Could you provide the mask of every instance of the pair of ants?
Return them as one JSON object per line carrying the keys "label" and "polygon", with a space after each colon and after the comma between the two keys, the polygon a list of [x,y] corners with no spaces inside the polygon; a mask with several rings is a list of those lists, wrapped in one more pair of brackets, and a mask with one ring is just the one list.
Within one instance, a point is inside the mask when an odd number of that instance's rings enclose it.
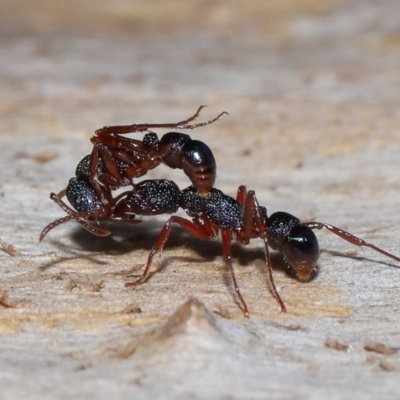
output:
{"label": "pair of ants", "polygon": [[[247,190],[245,186],[239,186],[235,199],[214,187],[216,176],[216,163],[211,149],[203,142],[191,139],[189,135],[176,132],[168,132],[159,139],[156,133],[149,131],[157,128],[182,130],[199,128],[216,122],[226,111],[206,123],[188,124],[197,118],[204,106],[200,106],[193,116],[177,123],[139,124],[116,126],[107,126],[97,130],[91,139],[93,151],[80,161],[66,188],[58,194],[51,193],[51,197],[68,215],[47,225],[40,234],[42,241],[50,230],[67,221],[74,220],[90,232],[99,236],[106,236],[111,233],[95,225],[99,221],[120,221],[133,224],[142,222],[135,217],[176,213],[181,207],[191,219],[173,215],[166,222],[149,254],[146,266],[141,276],[136,281],[125,283],[127,287],[140,285],[147,280],[154,256],[162,250],[167,241],[173,223],[179,225],[190,234],[200,239],[213,240],[221,234],[223,255],[231,276],[234,288],[245,316],[249,317],[248,307],[239,289],[232,264],[231,245],[233,240],[245,245],[252,239],[259,238],[264,242],[267,271],[271,290],[283,313],[287,310],[274,284],[269,247],[282,253],[289,266],[293,269],[299,281],[307,281],[316,269],[319,252],[318,242],[313,230],[325,228],[351,244],[368,247],[400,263],[400,258],[339,228],[320,222],[303,222],[287,212],[276,212],[268,216],[266,207],[260,206],[253,190]],[[135,184],[135,180],[161,164],[174,169],[182,169],[191,181],[191,186],[181,191],[172,180],[143,180]],[[121,135],[146,132],[141,140],[132,139]],[[125,186],[130,188],[115,197],[112,192]],[[65,195],[72,208],[62,200]]]}

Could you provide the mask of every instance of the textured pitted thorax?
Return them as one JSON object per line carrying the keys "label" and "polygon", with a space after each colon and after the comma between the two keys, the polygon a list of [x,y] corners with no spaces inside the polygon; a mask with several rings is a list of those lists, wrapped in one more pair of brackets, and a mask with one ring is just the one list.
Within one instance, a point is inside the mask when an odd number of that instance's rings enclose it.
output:
{"label": "textured pitted thorax", "polygon": [[224,194],[219,190],[214,188],[206,195],[200,195],[194,187],[190,186],[182,191],[182,206],[190,217],[198,217],[207,216],[219,229],[228,229],[232,231],[238,231],[241,229],[242,213],[242,208],[236,200]]}

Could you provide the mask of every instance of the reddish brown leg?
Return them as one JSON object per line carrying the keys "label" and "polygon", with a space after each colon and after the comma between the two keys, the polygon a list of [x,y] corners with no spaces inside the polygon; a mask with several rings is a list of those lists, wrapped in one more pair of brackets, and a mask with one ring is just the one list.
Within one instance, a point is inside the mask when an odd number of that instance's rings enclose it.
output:
{"label": "reddish brown leg", "polygon": [[207,219],[204,225],[200,225],[195,219],[193,222],[178,216],[171,216],[165,224],[158,237],[152,249],[149,254],[147,264],[145,269],[140,278],[133,282],[129,282],[125,284],[126,287],[137,286],[143,283],[146,279],[152,263],[153,258],[158,252],[162,252],[162,250],[168,238],[171,228],[173,222],[179,225],[189,233],[193,236],[203,239],[213,239],[216,235],[216,231],[214,226]]}
{"label": "reddish brown leg", "polygon": [[245,186],[243,185],[242,185],[238,187],[238,189],[236,199],[239,204],[243,207],[244,205],[245,199],[247,194],[247,190]]}
{"label": "reddish brown leg", "polygon": [[50,231],[59,225],[64,223],[70,220],[74,219],[74,217],[70,215],[67,216],[54,221],[46,226],[42,231],[39,238],[39,241],[42,241],[45,237],[49,231]]}
{"label": "reddish brown leg", "polygon": [[189,122],[194,120],[205,106],[200,106],[196,112],[193,116],[185,120],[174,123],[147,124],[135,124],[131,125],[111,126],[106,126],[100,129],[95,131],[96,135],[116,133],[119,134],[137,132],[142,132],[152,128],[185,129],[193,129],[211,124],[218,120],[222,115],[229,113],[223,112],[213,119],[205,122],[191,125],[188,124]]}
{"label": "reddish brown leg", "polygon": [[379,253],[391,258],[396,261],[400,262],[400,258],[368,242],[367,242],[360,238],[355,236],[350,233],[326,223],[314,222],[308,222],[300,224],[303,226],[307,226],[311,229],[321,229],[325,228],[341,238],[354,245],[362,247],[363,246],[368,247]]}
{"label": "reddish brown leg", "polygon": [[[107,236],[111,233],[109,231],[98,228],[95,227],[88,222],[88,218],[95,218],[103,215],[101,213],[85,212],[77,212],[72,209],[63,202],[60,197],[53,193],[51,193],[50,198],[58,204],[69,216],[64,217],[52,222],[43,229],[39,237],[39,241],[43,240],[49,231],[53,229],[59,225],[72,219],[76,221],[84,228],[90,232],[98,236]],[[62,191],[60,193],[62,194],[66,191]]]}
{"label": "reddish brown leg", "polygon": [[93,147],[90,159],[89,168],[89,178],[91,185],[101,199],[105,199],[109,201],[110,196],[108,188],[104,188],[99,182],[99,176],[98,165],[101,157],[105,165],[107,171],[108,172],[104,175],[109,177],[112,182],[112,186],[127,186],[130,181],[123,177],[118,170],[111,152],[106,146],[97,143]]}
{"label": "reddish brown leg", "polygon": [[273,277],[272,270],[272,265],[269,252],[266,228],[263,220],[260,214],[258,201],[257,200],[254,191],[245,192],[245,186],[240,186],[238,193],[245,193],[243,223],[243,236],[238,238],[245,240],[245,243],[248,243],[249,239],[256,236],[261,238],[264,242],[265,246],[265,255],[269,281],[271,290],[280,307],[282,312],[287,312],[286,308],[276,288]]}
{"label": "reddish brown leg", "polygon": [[109,133],[104,133],[100,129],[98,135],[97,133],[89,140],[94,144],[102,144],[106,146],[111,149],[118,150],[126,150],[132,152],[132,153],[143,154],[145,153],[143,149],[143,142],[139,140],[130,138],[126,138],[119,135],[113,132]]}
{"label": "reddish brown leg", "polygon": [[229,270],[233,283],[235,291],[242,305],[243,311],[246,318],[249,318],[249,314],[247,305],[239,289],[235,275],[232,263],[231,250],[231,238],[229,230],[223,229],[221,230],[222,244],[224,258]]}

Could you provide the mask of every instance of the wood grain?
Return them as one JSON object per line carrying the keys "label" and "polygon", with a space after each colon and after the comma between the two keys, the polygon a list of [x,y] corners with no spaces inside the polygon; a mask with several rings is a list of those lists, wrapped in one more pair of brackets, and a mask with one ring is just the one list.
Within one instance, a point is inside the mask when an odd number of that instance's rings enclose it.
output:
{"label": "wood grain", "polygon": [[[209,105],[200,116],[207,120],[225,109],[230,115],[207,127],[189,133],[211,146],[218,162],[217,187],[233,197],[240,183],[256,191],[259,201],[271,211],[286,210],[304,220],[311,219],[332,223],[396,254],[400,255],[399,163],[400,45],[399,4],[396,0],[321,2],[309,1],[249,1],[147,2],[119,0],[114,3],[33,1],[0,1],[0,206],[0,298],[0,398],[132,398],[337,399],[391,399],[399,395],[400,353],[370,352],[364,347],[372,342],[390,350],[400,347],[400,266],[373,252],[356,248],[325,232],[318,232],[321,250],[318,275],[311,283],[300,283],[288,274],[280,255],[273,255],[275,281],[289,312],[282,315],[267,286],[261,242],[233,247],[236,275],[252,319],[244,320],[223,262],[220,242],[202,242],[175,228],[149,282],[134,290],[125,290],[122,271],[133,267],[142,268],[165,218],[149,218],[136,227],[114,226],[111,238],[95,238],[71,222],[57,228],[39,245],[37,236],[45,225],[64,214],[49,198],[50,192],[63,189],[80,159],[91,151],[89,139],[95,129],[105,125],[178,120],[190,116],[201,103]],[[190,184],[182,172],[159,167],[148,176],[173,179],[183,188]]]}

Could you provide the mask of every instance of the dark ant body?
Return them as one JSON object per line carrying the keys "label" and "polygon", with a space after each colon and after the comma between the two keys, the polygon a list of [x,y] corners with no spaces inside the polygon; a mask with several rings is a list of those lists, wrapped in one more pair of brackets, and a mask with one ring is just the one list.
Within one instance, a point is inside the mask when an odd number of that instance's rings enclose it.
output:
{"label": "dark ant body", "polygon": [[[145,134],[142,141],[129,138],[121,137],[120,133],[142,132],[152,128],[162,128],[193,129],[214,123],[226,112],[221,113],[213,119],[205,122],[189,125],[188,123],[196,118],[204,106],[200,106],[193,116],[185,120],[175,123],[147,124],[139,124],[123,126],[111,126],[96,130],[95,135],[91,140],[94,144],[92,153],[86,156],[79,162],[75,172],[75,177],[71,178],[66,188],[57,194],[51,193],[50,197],[66,212],[68,216],[55,221],[44,228],[40,236],[41,241],[51,229],[69,220],[74,219],[86,229],[95,234],[103,236],[110,233],[92,225],[93,220],[98,218],[113,219],[116,214],[114,207],[121,199],[121,195],[114,199],[112,195],[113,190],[130,185],[137,191],[137,187],[132,179],[142,176],[162,163],[174,169],[178,168],[183,170],[201,195],[207,194],[213,186],[216,178],[216,163],[212,152],[206,144],[200,141],[191,139],[189,135],[177,132],[171,132],[164,134],[160,140],[155,132]],[[65,195],[75,211],[61,200]]]}
{"label": "dark ant body", "polygon": [[276,212],[268,217],[266,208],[258,204],[254,191],[247,191],[244,185],[239,187],[236,200],[215,188],[211,189],[208,195],[202,197],[192,185],[181,192],[179,204],[193,220],[191,221],[178,216],[172,216],[165,224],[149,255],[146,267],[140,278],[133,282],[127,283],[126,286],[137,286],[146,280],[154,256],[163,249],[169,235],[172,223],[176,223],[192,235],[201,239],[214,240],[221,233],[223,254],[231,275],[235,291],[241,303],[245,317],[249,316],[248,307],[241,294],[235,276],[231,259],[231,241],[235,240],[242,244],[248,244],[251,238],[261,238],[265,244],[266,261],[269,280],[272,292],[278,303],[282,312],[286,312],[286,308],[274,284],[271,261],[268,246],[282,253],[286,261],[293,270],[300,281],[307,281],[315,270],[319,254],[319,245],[313,229],[321,229],[325,228],[341,238],[354,245],[368,247],[400,263],[400,258],[339,228],[326,223],[314,222],[307,222],[301,223],[299,219],[287,212]]}
{"label": "dark ant body", "polygon": [[180,206],[192,220],[176,216],[170,217],[162,229],[149,255],[145,269],[139,279],[133,282],[126,283],[126,287],[139,285],[146,281],[154,256],[162,250],[167,240],[173,223],[177,224],[192,235],[201,239],[214,240],[221,234],[223,255],[231,275],[234,287],[246,317],[249,316],[248,307],[240,292],[234,272],[231,257],[231,241],[235,240],[242,244],[248,244],[251,238],[260,238],[264,241],[265,247],[267,270],[272,292],[280,306],[282,313],[287,310],[274,284],[272,269],[268,246],[275,250],[280,251],[301,281],[307,281],[315,269],[319,254],[318,242],[313,230],[325,228],[351,244],[368,247],[400,263],[400,258],[389,253],[347,232],[326,223],[314,222],[301,223],[298,218],[285,212],[277,212],[268,217],[266,208],[259,205],[254,191],[247,191],[243,185],[239,187],[236,199],[226,195],[216,188],[212,188],[207,195],[201,195],[193,185],[181,191],[174,182],[165,180],[147,180],[134,185],[132,190],[123,193],[104,205],[90,185],[77,186],[71,202],[77,211],[72,210],[54,193],[51,197],[67,212],[68,216],[53,222],[42,231],[40,241],[54,227],[68,220],[74,219],[93,234],[104,236],[110,233],[91,225],[98,219],[136,223],[141,222],[134,217],[138,215],[174,214]]}
{"label": "dark ant body", "polygon": [[[70,220],[75,220],[83,226],[88,231],[98,236],[108,236],[111,232],[98,228],[92,224],[102,220],[130,223],[135,224],[142,222],[136,219],[136,216],[144,216],[175,213],[179,207],[179,203],[180,191],[178,187],[173,181],[165,180],[145,180],[133,185],[132,190],[126,191],[120,194],[114,198],[110,198],[107,204],[103,203],[95,191],[88,182],[71,177],[67,190],[61,192],[57,195],[51,192],[50,198],[54,201],[69,215],[54,221],[45,227],[41,233],[39,241],[43,240],[49,231],[61,224]],[[75,210],[68,206],[62,199],[65,194]]]}
{"label": "dark ant body", "polygon": [[156,133],[150,132],[144,135],[143,140],[137,140],[120,136],[122,134],[147,131],[154,128],[183,129],[193,129],[211,124],[218,120],[225,112],[220,113],[215,119],[192,125],[188,124],[197,117],[204,106],[200,106],[193,116],[185,120],[175,123],[145,124],[139,124],[116,126],[109,126],[96,130],[91,140],[94,145],[86,171],[91,185],[96,191],[103,201],[108,201],[107,197],[111,189],[132,185],[132,179],[143,176],[150,170],[155,168],[162,163],[173,169],[182,169],[191,181],[193,186],[202,194],[206,194],[213,187],[216,176],[216,163],[212,152],[206,144],[200,141],[191,139],[189,135],[176,132],[170,132],[165,134],[159,139]]}

